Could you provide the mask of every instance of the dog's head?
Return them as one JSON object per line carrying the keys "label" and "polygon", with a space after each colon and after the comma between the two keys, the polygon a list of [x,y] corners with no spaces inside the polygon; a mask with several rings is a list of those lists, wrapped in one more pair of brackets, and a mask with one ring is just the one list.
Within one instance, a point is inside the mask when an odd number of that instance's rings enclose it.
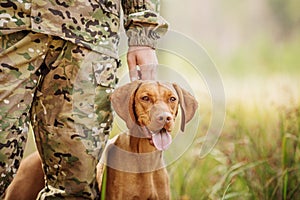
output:
{"label": "dog's head", "polygon": [[181,107],[181,113],[182,117],[181,122],[181,130],[184,131],[186,123],[190,121],[194,115],[198,105],[194,97],[188,92],[177,85],[176,84],[164,83],[156,81],[134,81],[118,88],[114,92],[111,97],[112,106],[118,115],[125,121],[127,126],[131,132],[137,132],[135,130],[142,130],[139,137],[151,137],[155,147],[159,150],[163,150],[168,147],[172,140],[170,133],[173,129],[179,106]]}

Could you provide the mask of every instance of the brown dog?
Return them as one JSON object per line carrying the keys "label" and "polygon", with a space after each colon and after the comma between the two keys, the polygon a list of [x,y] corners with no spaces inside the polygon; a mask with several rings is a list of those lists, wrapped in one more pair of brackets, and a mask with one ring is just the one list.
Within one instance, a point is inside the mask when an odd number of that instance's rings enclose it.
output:
{"label": "brown dog", "polygon": [[[169,181],[167,172],[165,168],[162,156],[162,150],[165,150],[170,145],[172,138],[170,134],[173,128],[179,105],[180,105],[182,114],[181,129],[183,132],[186,123],[191,120],[197,108],[197,103],[193,96],[175,84],[164,83],[151,81],[136,81],[125,85],[116,89],[111,98],[113,107],[118,115],[125,121],[129,131],[115,137],[113,141],[108,145],[106,150],[107,154],[106,164],[107,166],[106,199],[114,200],[117,199],[121,200],[126,199],[170,199]],[[103,165],[98,165],[98,180],[101,180],[102,176],[101,170],[103,169]]]}
{"label": "brown dog", "polygon": [[[97,165],[97,177],[98,183],[102,182],[104,164],[108,165],[107,169],[106,188],[105,193],[106,199],[170,199],[169,182],[167,172],[164,165],[162,157],[162,150],[165,150],[170,144],[172,139],[170,133],[174,126],[174,122],[179,106],[181,107],[181,130],[184,131],[185,124],[192,118],[197,108],[197,103],[193,96],[175,84],[164,83],[151,81],[136,81],[125,85],[116,89],[111,98],[112,104],[117,114],[125,121],[129,131],[119,135],[114,138],[107,147],[101,163]],[[15,178],[7,190],[5,200],[26,200],[35,199],[38,193],[44,186],[43,176],[41,162],[37,153],[34,153],[22,161],[18,172]],[[99,188],[101,191],[101,183]]]}
{"label": "brown dog", "polygon": [[45,183],[44,179],[44,175],[40,158],[38,152],[36,152],[23,159],[15,177],[9,187],[8,187],[6,191],[5,200],[35,200],[40,190],[44,188]]}

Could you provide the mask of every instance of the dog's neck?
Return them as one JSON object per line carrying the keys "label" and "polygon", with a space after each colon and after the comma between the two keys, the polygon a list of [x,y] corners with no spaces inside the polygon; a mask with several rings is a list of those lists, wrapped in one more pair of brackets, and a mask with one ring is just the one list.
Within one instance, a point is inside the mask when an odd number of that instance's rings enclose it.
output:
{"label": "dog's neck", "polygon": [[135,126],[129,130],[130,140],[130,147],[133,152],[140,153],[147,153],[157,151],[157,149],[150,143],[151,137],[151,136],[146,130],[145,132],[145,128],[137,125]]}
{"label": "dog's neck", "polygon": [[162,151],[158,151],[150,142],[148,138],[140,138],[129,135],[130,139],[129,138],[130,151],[131,151],[136,155],[131,158],[133,158],[132,162],[133,164],[135,160],[137,163],[136,167],[140,170],[146,172],[155,171],[164,167],[164,162],[163,158]]}
{"label": "dog's neck", "polygon": [[130,138],[130,148],[132,152],[139,153],[145,153],[154,152],[158,150],[150,143],[150,139],[146,138],[141,138],[133,136],[129,132]]}
{"label": "dog's neck", "polygon": [[119,135],[117,140],[115,141],[114,145],[110,145],[108,152],[108,156],[107,165],[111,167],[120,171],[136,173],[145,173],[154,171],[165,168],[165,166],[162,155],[162,151],[158,151],[154,146],[150,144],[149,139],[145,138],[140,138],[132,136],[129,132]]}

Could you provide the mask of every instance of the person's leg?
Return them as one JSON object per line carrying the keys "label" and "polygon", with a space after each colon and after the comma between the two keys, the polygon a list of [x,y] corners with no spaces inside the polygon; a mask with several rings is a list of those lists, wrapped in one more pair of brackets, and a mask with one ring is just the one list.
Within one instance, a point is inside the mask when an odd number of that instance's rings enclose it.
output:
{"label": "person's leg", "polygon": [[104,55],[99,54],[67,42],[57,60],[53,64],[49,66],[49,72],[44,76],[43,81],[37,92],[36,98],[32,108],[33,125],[37,146],[43,162],[46,181],[46,186],[40,193],[38,199],[95,199],[97,195],[96,188],[96,167],[111,128],[112,118],[111,107],[109,98],[116,81],[115,74],[117,66],[117,60]]}
{"label": "person's leg", "polygon": [[29,117],[29,112],[38,81],[39,75],[39,68],[43,61],[45,53],[47,52],[47,43],[50,38],[48,36],[40,34],[34,34],[30,32],[20,32],[12,34],[0,36],[0,199],[5,190],[12,180],[18,168],[23,155],[25,144],[27,139],[27,135],[30,116]]}

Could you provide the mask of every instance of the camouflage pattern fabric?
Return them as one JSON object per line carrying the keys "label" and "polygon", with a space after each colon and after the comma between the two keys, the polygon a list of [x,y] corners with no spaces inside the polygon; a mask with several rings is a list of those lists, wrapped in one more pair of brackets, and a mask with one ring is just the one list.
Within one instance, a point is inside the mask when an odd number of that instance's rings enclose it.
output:
{"label": "camouflage pattern fabric", "polygon": [[116,58],[119,56],[117,54],[119,41],[120,15],[120,9],[123,8],[124,12],[125,27],[128,37],[129,45],[142,45],[155,47],[156,41],[159,38],[166,32],[168,26],[166,21],[158,15],[159,9],[159,0],[97,0],[81,1],[77,0],[69,1],[37,0],[0,0],[0,35],[8,34],[22,30],[30,30],[50,35],[58,36],[63,39],[73,42],[73,43]]}
{"label": "camouflage pattern fabric", "polygon": [[[0,58],[1,62],[0,69],[0,141],[0,195],[2,194],[14,176],[22,158],[25,144],[27,137],[28,127],[30,120],[29,112],[39,77],[40,72],[39,67],[42,64],[46,49],[44,43],[48,43],[49,37],[45,35],[44,36],[32,34],[28,37],[26,32],[22,32],[0,37]],[[32,42],[31,46],[27,46],[27,44]]]}
{"label": "camouflage pattern fabric", "polygon": [[118,61],[114,58],[92,51],[56,37],[30,32],[19,32],[0,37],[1,46],[0,55],[1,62],[0,91],[0,127],[1,131],[0,144],[0,156],[1,160],[0,171],[0,183],[1,193],[7,187],[16,171],[20,162],[27,136],[28,125],[31,120],[35,135],[37,146],[43,161],[46,181],[46,187],[39,195],[39,199],[95,199],[97,194],[95,175],[96,166],[110,131],[112,120],[112,113],[109,98],[118,78],[114,77],[118,66]]}

